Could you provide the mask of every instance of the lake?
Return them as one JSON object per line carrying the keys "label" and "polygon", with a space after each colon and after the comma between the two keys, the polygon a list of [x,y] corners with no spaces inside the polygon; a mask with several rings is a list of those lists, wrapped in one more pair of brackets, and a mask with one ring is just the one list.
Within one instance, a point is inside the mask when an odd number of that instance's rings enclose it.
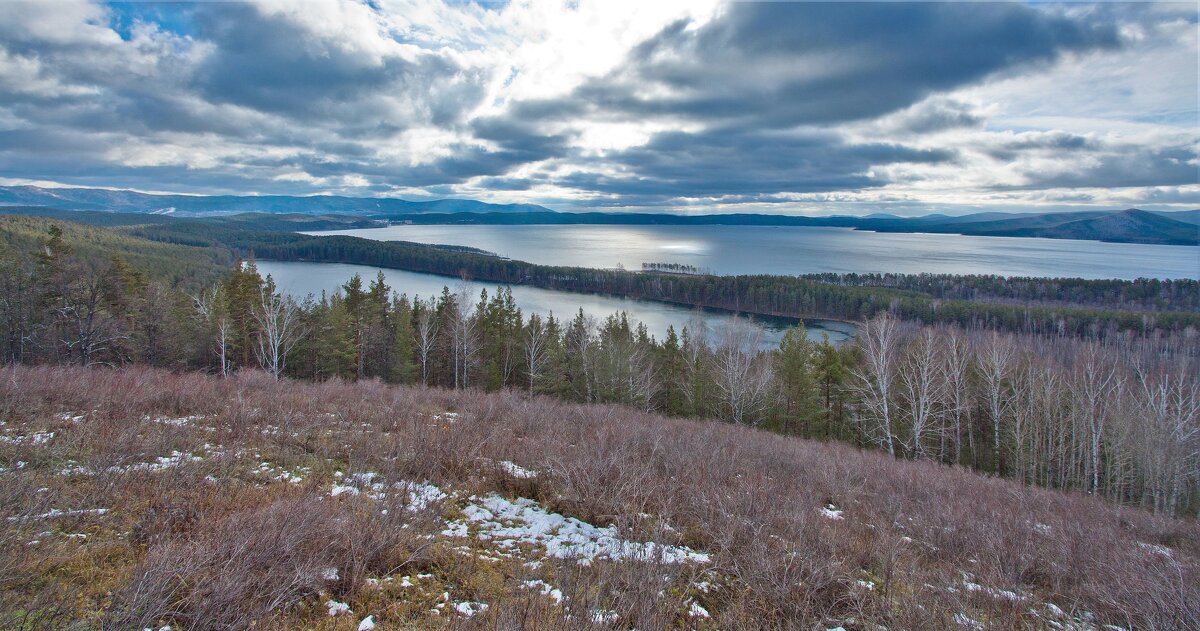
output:
{"label": "lake", "polygon": [[[322,291],[331,293],[357,273],[367,282],[374,279],[379,271],[383,271],[387,282],[395,291],[425,298],[439,296],[444,286],[456,293],[461,289],[466,290],[477,301],[481,290],[486,288],[491,296],[497,285],[478,282],[466,282],[456,278],[352,264],[272,261],[258,260],[257,265],[261,275],[271,274],[281,291],[302,298],[310,294],[319,297]],[[525,316],[535,313],[545,316],[553,313],[557,319],[570,320],[580,308],[597,319],[622,311],[627,312],[631,318],[644,323],[656,338],[663,339],[668,326],[672,325],[678,330],[697,314],[696,310],[669,304],[599,295],[558,291],[518,285],[511,287],[515,301]],[[847,323],[823,320],[808,320],[806,324],[808,337],[818,342],[825,333],[831,342],[839,343],[853,336],[854,327]],[[755,316],[753,322],[763,330],[761,348],[776,348],[786,329],[796,321],[790,319]],[[732,321],[732,313],[706,309],[702,314],[714,337]]]}
{"label": "lake", "polygon": [[1199,247],[1104,243],[1092,241],[930,234],[882,233],[830,227],[557,225],[397,225],[392,227],[315,233],[352,235],[376,240],[394,240],[470,246],[515,259],[538,264],[640,270],[642,262],[687,264],[723,275],[756,274],[794,275],[821,272],[992,274],[1007,276],[1104,278],[1200,278],[1200,251]]}

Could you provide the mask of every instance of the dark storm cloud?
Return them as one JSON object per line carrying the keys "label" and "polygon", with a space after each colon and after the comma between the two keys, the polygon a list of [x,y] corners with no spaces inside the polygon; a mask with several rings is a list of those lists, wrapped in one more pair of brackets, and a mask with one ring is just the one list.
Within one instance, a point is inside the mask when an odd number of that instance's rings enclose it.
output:
{"label": "dark storm cloud", "polygon": [[1025,173],[1027,184],[1019,188],[1033,189],[1056,188],[1115,188],[1194,185],[1200,182],[1200,156],[1192,144],[1163,147],[1112,146],[1092,153],[1088,160],[1077,163],[1066,162],[1067,168],[1061,172],[1048,174],[1044,171],[1029,171]]}
{"label": "dark storm cloud", "polygon": [[[572,120],[584,116],[610,121],[681,120],[701,123],[700,131],[659,133],[645,146],[604,154],[599,168],[565,177],[556,184],[609,195],[648,197],[707,196],[848,190],[876,187],[887,183],[870,167],[899,162],[944,162],[953,159],[952,150],[920,151],[888,144],[848,146],[839,134],[794,134],[782,130],[870,119],[914,106],[930,96],[1025,66],[1050,63],[1065,52],[1117,48],[1120,42],[1114,23],[1069,18],[1017,4],[881,3],[734,3],[715,19],[695,29],[686,21],[675,22],[631,51],[628,62],[607,76],[586,83],[563,98],[520,102],[509,111],[511,121]],[[899,122],[903,132],[917,134],[982,125],[982,119],[960,103],[937,100],[909,111]]]}
{"label": "dark storm cloud", "polygon": [[947,150],[921,150],[894,144],[847,144],[834,133],[714,132],[700,134],[677,132],[658,134],[646,145],[606,154],[603,161],[618,167],[619,175],[579,173],[564,178],[557,183],[580,189],[623,195],[678,197],[718,197],[728,195],[768,194],[786,192],[820,192],[878,187],[888,182],[882,176],[871,172],[873,166],[901,163],[942,163],[954,160],[954,152]]}
{"label": "dark storm cloud", "polygon": [[911,105],[932,94],[977,82],[990,75],[1031,64],[1052,62],[1065,52],[1116,48],[1121,44],[1114,23],[1069,18],[1019,4],[933,3],[734,3],[721,16],[694,30],[685,22],[676,22],[633,50],[628,63],[606,77],[584,84],[567,98],[522,104],[518,114],[563,117],[578,115],[582,103],[601,116],[679,117],[727,125],[736,123],[758,129],[835,123],[876,117]]}

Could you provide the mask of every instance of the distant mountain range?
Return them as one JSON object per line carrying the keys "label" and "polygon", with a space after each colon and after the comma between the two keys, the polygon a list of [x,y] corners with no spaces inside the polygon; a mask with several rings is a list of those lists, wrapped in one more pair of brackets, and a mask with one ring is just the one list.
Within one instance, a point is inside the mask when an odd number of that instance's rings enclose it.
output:
{"label": "distant mountain range", "polygon": [[363,198],[336,196],[234,196],[230,195],[208,196],[140,193],[135,191],[82,188],[44,188],[32,186],[0,187],[0,205],[48,206],[62,209],[167,214],[190,216],[252,212],[261,213],[347,214],[378,216],[399,213],[520,212],[550,211],[544,207],[530,204],[493,204],[472,200],[449,199],[429,201],[411,201],[393,198]]}
{"label": "distant mountain range", "polygon": [[390,198],[360,198],[336,196],[207,196],[146,194],[130,191],[80,188],[54,189],[29,186],[0,187],[0,214],[5,206],[35,206],[58,209],[187,216],[235,215],[254,212],[253,222],[271,222],[274,229],[311,230],[332,227],[362,227],[389,222],[409,222],[419,224],[496,224],[519,225],[552,224],[823,226],[887,232],[960,234],[982,236],[1033,237],[1147,244],[1200,245],[1200,210],[1168,212],[1137,209],[1046,213],[1011,213],[987,212],[958,216],[936,214],[910,218],[881,213],[860,217],[841,216],[817,217],[755,214],[681,215],[654,213],[561,213],[534,204],[493,204],[472,200],[451,199],[419,202]]}

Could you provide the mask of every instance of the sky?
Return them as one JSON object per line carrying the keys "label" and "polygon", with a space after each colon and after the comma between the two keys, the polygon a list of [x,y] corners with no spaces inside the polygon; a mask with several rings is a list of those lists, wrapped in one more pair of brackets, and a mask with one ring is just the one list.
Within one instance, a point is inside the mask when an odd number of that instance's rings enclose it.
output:
{"label": "sky", "polygon": [[126,188],[147,192],[379,196],[539,203],[558,210],[839,214],[1066,210],[1108,208],[1186,209],[1200,207],[1197,3],[855,3],[584,0],[492,3],[432,0],[267,0],[197,3],[103,3],[57,0],[50,2],[0,2],[0,184]]}

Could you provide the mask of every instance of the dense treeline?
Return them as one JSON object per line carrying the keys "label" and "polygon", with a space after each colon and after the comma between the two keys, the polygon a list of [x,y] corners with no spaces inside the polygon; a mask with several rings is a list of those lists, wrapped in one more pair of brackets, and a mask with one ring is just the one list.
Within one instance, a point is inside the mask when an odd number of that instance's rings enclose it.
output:
{"label": "dense treeline", "polygon": [[907,320],[1030,333],[1102,338],[1122,334],[1149,336],[1200,328],[1200,313],[1183,311],[1150,312],[1087,307],[1028,304],[1014,305],[968,300],[944,300],[910,290],[829,283],[806,278],[768,275],[712,276],[637,273],[615,270],[546,266],[405,242],[381,242],[346,236],[316,236],[231,229],[211,222],[179,222],[139,228],[132,233],[150,239],[200,246],[224,244],[246,254],[254,253],[264,259],[333,262],[378,266],[507,284],[525,284],[549,289],[614,295],[770,316],[859,320],[889,311]]}
{"label": "dense treeline", "polygon": [[[580,312],[567,319],[521,314],[506,287],[472,296],[444,289],[440,296],[410,297],[376,279],[351,278],[336,292],[300,303],[283,294],[248,261],[200,291],[173,290],[117,257],[100,266],[87,264],[55,228],[34,251],[6,254],[1,272],[0,324],[6,363],[144,364],[224,373],[250,367],[301,379],[370,379],[454,388],[519,389],[589,403],[618,403],[675,415],[714,417],[798,435],[876,445],[894,455],[964,465],[1045,486],[1076,489],[1170,513],[1195,513],[1200,475],[1200,338],[1192,330],[1155,337],[1036,335],[900,321],[900,301],[871,313],[856,344],[813,343],[799,327],[788,332],[777,350],[761,353],[757,329],[744,322],[711,332],[700,317],[659,340],[620,313],[599,321]],[[462,260],[461,254],[405,248],[427,261]],[[666,282],[673,278],[648,275],[614,277]]]}
{"label": "dense treeline", "polygon": [[994,275],[896,274],[823,273],[802,275],[806,278],[826,283],[867,287],[882,287],[915,291],[940,299],[949,300],[993,301],[1009,304],[1079,305],[1108,309],[1160,311],[1200,311],[1200,281],[1189,279],[1153,279],[1141,278],[1131,281],[1111,279],[1008,277]]}

